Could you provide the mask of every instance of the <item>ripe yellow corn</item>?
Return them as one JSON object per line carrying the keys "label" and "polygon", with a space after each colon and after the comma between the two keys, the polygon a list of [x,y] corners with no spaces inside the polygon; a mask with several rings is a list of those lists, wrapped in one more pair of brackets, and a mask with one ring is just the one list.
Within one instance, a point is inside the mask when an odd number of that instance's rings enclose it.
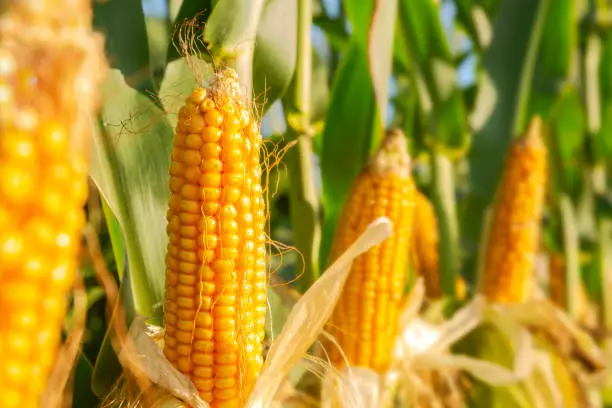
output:
{"label": "ripe yellow corn", "polygon": [[[563,254],[558,252],[554,252],[549,255],[548,271],[549,289],[549,296],[551,300],[561,308],[567,307],[566,298],[566,281],[565,260]],[[581,279],[577,288],[572,293],[577,297],[578,313],[577,317],[582,324],[588,325],[591,318],[591,312],[589,304],[589,296],[586,288]]]}
{"label": "ripe yellow corn", "polygon": [[467,285],[464,279],[460,274],[456,279],[455,288],[456,296],[458,300],[462,301],[466,300],[467,294]]}
{"label": "ripe yellow corn", "polygon": [[565,272],[565,262],[562,254],[556,252],[550,254],[548,266],[549,292],[550,299],[555,303],[561,307],[565,307],[566,297]]}
{"label": "ripe yellow corn", "polygon": [[439,237],[437,221],[434,207],[425,195],[417,191],[415,198],[415,215],[413,239],[413,263],[418,274],[424,278],[427,298],[439,298],[442,294],[439,282],[438,257],[438,249]]}
{"label": "ripe yellow corn", "polygon": [[536,116],[531,122],[524,138],[518,140],[511,146],[493,209],[481,272],[480,290],[491,302],[519,303],[528,299],[533,278],[534,255],[539,243],[540,225],[544,199],[547,167],[547,151],[541,137],[541,120]]}
{"label": "ripe yellow corn", "polygon": [[167,216],[169,241],[166,262],[165,329],[165,355],[179,370],[190,378],[204,399],[215,407],[242,407],[263,364],[262,354],[266,308],[267,281],[265,259],[265,206],[261,183],[260,148],[262,140],[258,125],[240,89],[236,73],[231,68],[216,74],[210,88],[197,88],[180,111],[174,142],[170,172],[171,197]]}
{"label": "ripe yellow corn", "polygon": [[[102,42],[90,32],[90,1],[70,1],[72,8],[67,8],[65,2],[14,2],[0,19],[0,312],[0,407],[38,407],[61,342],[61,326],[67,307],[67,298],[77,272],[81,233],[85,222],[83,207],[88,193],[86,138],[96,103],[95,92],[102,68]],[[48,3],[54,3],[58,10],[52,10]]]}
{"label": "ripe yellow corn", "polygon": [[[393,235],[384,242],[356,258],[340,299],[327,326],[328,332],[333,335],[351,365],[364,366],[381,372],[388,366],[396,335],[399,316],[408,271],[407,264],[412,232],[415,187],[411,177],[405,137],[399,132],[391,132],[369,165],[355,181],[339,222],[331,255],[332,262],[345,251],[373,220],[382,216],[388,217],[393,223]],[[336,346],[329,344],[328,349],[333,363],[338,367],[342,366],[344,361]]]}

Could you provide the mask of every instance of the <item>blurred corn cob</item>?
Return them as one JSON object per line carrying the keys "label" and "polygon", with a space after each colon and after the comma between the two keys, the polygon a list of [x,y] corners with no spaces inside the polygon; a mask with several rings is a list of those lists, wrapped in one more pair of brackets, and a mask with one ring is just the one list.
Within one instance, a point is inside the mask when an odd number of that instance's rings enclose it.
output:
{"label": "blurred corn cob", "polygon": [[[427,197],[422,192],[417,191],[415,198],[415,205],[414,228],[412,250],[412,255],[411,259],[417,274],[424,279],[427,297],[433,299],[443,296],[440,288],[438,258],[438,252],[439,236],[438,225],[434,207]],[[455,288],[457,299],[464,300],[467,293],[466,283],[461,276],[457,276]]]}
{"label": "blurred corn cob", "polygon": [[494,205],[486,241],[480,273],[480,290],[491,302],[521,303],[529,298],[533,281],[534,255],[539,243],[541,217],[543,208],[546,178],[547,152],[541,137],[541,121],[539,117],[534,117],[530,124],[524,137],[515,141],[510,149]]}
{"label": "blurred corn cob", "polygon": [[41,2],[23,1],[12,2],[0,19],[0,311],[0,407],[38,407],[61,340],[61,326],[67,307],[67,298],[77,272],[81,231],[85,223],[83,208],[88,193],[87,172],[89,122],[97,104],[96,89],[103,70],[102,43],[91,31],[91,3],[83,0]]}
{"label": "blurred corn cob", "polygon": [[412,259],[417,273],[424,278],[427,298],[437,298],[442,295],[439,282],[438,257],[438,251],[439,235],[437,221],[434,207],[425,195],[418,190],[415,196],[415,213],[413,241],[413,254]]}
{"label": "blurred corn cob", "polygon": [[[345,251],[373,220],[386,215],[393,223],[394,232],[392,237],[355,260],[341,296],[327,328],[342,349],[351,365],[363,366],[382,371],[388,366],[393,348],[407,273],[407,264],[412,232],[415,188],[410,173],[410,163],[406,148],[406,140],[402,132],[394,131],[388,135],[379,151],[374,155],[368,166],[355,181],[339,222],[331,255],[332,262]],[[335,345],[328,345],[332,361],[337,366],[342,366],[343,360]]]}
{"label": "blurred corn cob", "polygon": [[258,125],[240,89],[236,73],[230,68],[216,74],[210,87],[196,89],[180,112],[174,143],[170,173],[171,197],[167,216],[169,240],[167,256],[165,315],[165,356],[182,372],[190,378],[204,399],[215,407],[242,407],[262,366],[262,345],[266,312],[266,298],[265,231],[266,215],[261,183],[260,148],[262,141]]}
{"label": "blurred corn cob", "polygon": [[[566,308],[566,280],[565,261],[562,253],[553,252],[549,254],[548,268],[549,296],[551,300],[561,308]],[[590,307],[588,293],[581,279],[578,287],[572,292],[577,296],[578,312],[578,322],[585,326],[590,327],[595,324],[596,317]]]}

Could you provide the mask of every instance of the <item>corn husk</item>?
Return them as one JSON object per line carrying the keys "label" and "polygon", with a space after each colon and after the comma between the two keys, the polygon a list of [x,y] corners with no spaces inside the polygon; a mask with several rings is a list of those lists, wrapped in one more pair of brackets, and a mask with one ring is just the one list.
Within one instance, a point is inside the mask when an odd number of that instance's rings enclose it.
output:
{"label": "corn husk", "polygon": [[[349,249],[332,264],[323,275],[294,305],[280,333],[273,342],[267,354],[265,364],[248,401],[245,407],[252,408],[268,407],[279,403],[279,400],[287,400],[285,379],[291,370],[300,362],[323,329],[339,297],[353,260],[362,253],[389,237],[392,231],[391,221],[383,217],[374,221]],[[130,336],[138,353],[137,358],[144,373],[155,386],[156,408],[185,407],[207,408],[208,404],[200,399],[194,386],[189,379],[173,367],[163,355],[160,337],[161,328],[146,325],[142,319],[135,319],[130,328]],[[141,402],[136,400],[127,406],[139,406]],[[277,399],[276,395],[279,389],[283,391]],[[130,353],[125,349],[120,353]]]}

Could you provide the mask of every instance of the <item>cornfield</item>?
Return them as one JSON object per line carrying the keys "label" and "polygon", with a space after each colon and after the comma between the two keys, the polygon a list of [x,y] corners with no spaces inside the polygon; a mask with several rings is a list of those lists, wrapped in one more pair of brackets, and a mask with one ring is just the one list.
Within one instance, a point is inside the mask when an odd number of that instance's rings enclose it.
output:
{"label": "cornfield", "polygon": [[612,153],[612,1],[597,0],[0,0],[0,406],[5,408],[234,407],[602,408],[612,406]]}

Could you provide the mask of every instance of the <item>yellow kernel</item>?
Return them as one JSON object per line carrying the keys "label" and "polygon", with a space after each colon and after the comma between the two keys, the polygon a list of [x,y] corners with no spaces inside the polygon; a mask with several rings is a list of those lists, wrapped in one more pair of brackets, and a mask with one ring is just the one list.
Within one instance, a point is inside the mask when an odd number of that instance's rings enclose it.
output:
{"label": "yellow kernel", "polygon": [[232,131],[236,131],[240,129],[241,125],[240,120],[239,118],[233,115],[228,115],[224,117],[223,124],[224,129]]}
{"label": "yellow kernel", "polygon": [[221,176],[221,183],[225,186],[241,186],[241,185],[243,181],[244,177],[242,173],[223,173]]}
{"label": "yellow kernel", "polygon": [[190,357],[180,356],[177,359],[176,365],[179,370],[183,373],[189,373],[192,369],[192,360]]}
{"label": "yellow kernel", "polygon": [[239,243],[240,239],[238,235],[233,233],[226,233],[221,236],[221,243],[223,247],[237,247]]}
{"label": "yellow kernel", "polygon": [[204,129],[205,123],[205,119],[202,115],[195,113],[189,118],[188,123],[188,129],[190,133],[199,133]]}
{"label": "yellow kernel", "polygon": [[189,331],[185,331],[177,330],[174,336],[176,339],[178,343],[187,344],[191,344],[193,338],[191,330]]}
{"label": "yellow kernel", "polygon": [[179,210],[183,212],[186,212],[194,214],[200,214],[201,212],[201,206],[199,201],[191,200],[181,200],[179,206]]}
{"label": "yellow kernel", "polygon": [[188,149],[184,149],[183,152],[181,162],[188,166],[196,166],[200,164],[202,160],[201,154],[200,154],[199,150]]}
{"label": "yellow kernel", "polygon": [[241,192],[239,188],[235,187],[229,187],[229,186],[223,188],[223,202],[226,203],[232,204],[236,202],[240,198],[241,194]]}
{"label": "yellow kernel", "polygon": [[200,188],[197,186],[189,184],[184,184],[186,185],[182,185],[181,190],[180,188],[181,196],[186,200],[197,201],[200,197]]}
{"label": "yellow kernel", "polygon": [[202,250],[198,250],[198,258],[201,262],[208,263],[212,262],[215,257],[215,253],[213,249],[200,249]]}
{"label": "yellow kernel", "polygon": [[178,309],[176,313],[176,317],[178,321],[178,319],[185,320],[193,320],[195,316],[196,312],[196,310],[192,309]]}
{"label": "yellow kernel", "polygon": [[202,212],[207,216],[211,216],[215,214],[219,211],[220,206],[221,205],[217,202],[206,201],[202,206]]}
{"label": "yellow kernel", "polygon": [[191,297],[182,296],[178,296],[176,300],[176,303],[179,308],[193,309],[196,305],[195,299]]}
{"label": "yellow kernel", "polygon": [[196,328],[194,331],[194,337],[199,340],[211,340],[213,337],[213,333],[212,329],[206,328]]}
{"label": "yellow kernel", "polygon": [[[214,349],[214,342],[211,340],[200,340],[202,341],[194,342],[193,345],[193,349],[200,352],[207,353],[211,353]],[[207,377],[204,375],[200,375],[200,377]],[[194,373],[195,375],[195,370]]]}
{"label": "yellow kernel", "polygon": [[220,306],[233,306],[236,302],[236,294],[224,293],[219,295],[216,299],[216,303],[217,307],[215,307],[215,309]]}
{"label": "yellow kernel", "polygon": [[178,147],[184,148],[187,135],[184,133],[176,133],[174,139],[174,144],[177,148]]}
{"label": "yellow kernel", "polygon": [[221,113],[218,110],[214,109],[207,112],[206,111],[205,118],[206,124],[209,126],[213,126],[218,128],[222,126],[223,120]]}
{"label": "yellow kernel", "polygon": [[[208,391],[212,391],[214,386],[214,380],[211,378],[207,378],[193,377],[192,380],[193,383],[199,391],[204,392]],[[195,365],[200,364],[207,365],[199,362],[201,361],[205,362],[209,360],[210,355],[202,355],[197,353],[193,355]],[[196,360],[197,357],[197,362]]]}
{"label": "yellow kernel", "polygon": [[212,327],[213,323],[213,321],[212,314],[208,312],[200,312],[196,317],[195,323],[197,327],[202,328],[207,328]]}
{"label": "yellow kernel", "polygon": [[191,102],[196,103],[194,104],[199,104],[204,101],[207,95],[207,93],[206,89],[199,87],[201,88],[196,88],[192,93],[191,98]]}
{"label": "yellow kernel", "polygon": [[231,204],[224,204],[221,209],[220,218],[222,220],[232,220],[236,218],[238,214],[236,208]]}
{"label": "yellow kernel", "polygon": [[240,117],[241,125],[244,129],[245,128],[248,126],[250,119],[250,115],[247,109],[242,109],[240,112]]}
{"label": "yellow kernel", "polygon": [[238,148],[227,148],[227,147],[222,150],[221,155],[224,160],[228,163],[233,162],[241,162],[242,160],[242,153],[240,149]]}
{"label": "yellow kernel", "polygon": [[235,365],[229,365],[215,364],[214,366],[214,370],[217,376],[220,377],[225,377],[225,378],[234,376],[237,372],[237,366]]}
{"label": "yellow kernel", "polygon": [[216,143],[204,143],[200,149],[200,153],[201,153],[203,158],[207,159],[214,158],[219,158],[222,153],[222,151],[221,146],[220,146]]}
{"label": "yellow kernel", "polygon": [[[197,366],[193,368],[192,374],[196,377],[198,377],[204,379],[209,379],[213,378],[213,367],[212,365],[210,366]],[[212,349],[210,351],[212,354]],[[213,344],[212,342],[209,343]]]}
{"label": "yellow kernel", "polygon": [[198,183],[201,173],[200,168],[199,170],[199,165],[194,165],[196,166],[184,166],[183,171],[182,177],[183,177],[185,181],[195,185],[196,184]]}
{"label": "yellow kernel", "polygon": [[236,310],[232,302],[232,306],[227,306],[215,305],[215,306],[212,311],[213,312],[213,316],[221,318],[226,317],[224,318],[231,317],[232,317],[236,315]]}
{"label": "yellow kernel", "polygon": [[217,247],[219,242],[219,238],[217,234],[210,232],[211,233],[207,233],[203,236],[203,240],[204,248],[207,249],[213,249]]}
{"label": "yellow kernel", "polygon": [[193,286],[186,285],[182,285],[178,284],[176,288],[177,292],[179,296],[194,296],[196,293],[196,288]]}
{"label": "yellow kernel", "polygon": [[224,389],[214,388],[213,393],[214,397],[220,400],[229,400],[233,398],[236,398],[238,394],[238,390],[236,386],[233,387]]}
{"label": "yellow kernel", "polygon": [[[212,126],[206,126],[202,132],[202,137],[203,141],[208,143],[212,142],[217,142],[221,139],[222,135],[222,131],[220,128]],[[219,146],[215,143],[213,143],[217,146]]]}
{"label": "yellow kernel", "polygon": [[215,104],[213,100],[211,99],[204,99],[200,104],[200,108],[203,112],[207,112],[213,109],[215,109]]}
{"label": "yellow kernel", "polygon": [[221,189],[219,188],[209,187],[205,187],[201,189],[201,191],[200,198],[204,201],[219,201],[221,196]]}
{"label": "yellow kernel", "polygon": [[203,187],[219,187],[221,183],[221,174],[217,173],[205,173],[200,176],[199,180],[199,184]]}
{"label": "yellow kernel", "polygon": [[209,233],[213,233],[216,232],[217,220],[213,217],[202,217],[198,223],[197,226],[199,232]]}
{"label": "yellow kernel", "polygon": [[200,149],[203,143],[202,137],[198,134],[188,134],[185,140],[185,146],[189,149]]}
{"label": "yellow kernel", "polygon": [[201,218],[200,214],[180,213],[179,212],[179,217],[181,224],[186,225],[197,225],[198,222]]}
{"label": "yellow kernel", "polygon": [[[214,322],[214,330],[217,331],[217,330],[222,331],[233,331],[235,328],[235,321],[232,319],[226,318],[222,318],[220,319],[216,319]],[[222,350],[218,350],[219,352],[223,352]]]}
{"label": "yellow kernel", "polygon": [[202,172],[207,173],[219,173],[222,171],[223,167],[222,163],[220,160],[216,159],[206,159],[201,162],[200,167]]}
{"label": "yellow kernel", "polygon": [[222,389],[230,388],[236,386],[236,379],[233,377],[227,377],[225,378],[215,378],[214,383],[215,388]]}
{"label": "yellow kernel", "polygon": [[212,366],[214,362],[213,359],[213,354],[209,353],[205,353],[195,352],[192,355],[192,357],[194,364],[198,365],[207,366]]}
{"label": "yellow kernel", "polygon": [[227,130],[222,133],[221,142],[225,150],[226,149],[237,149],[241,146],[242,142],[242,136],[234,130]]}
{"label": "yellow kernel", "polygon": [[66,154],[68,147],[69,138],[63,126],[58,123],[48,123],[42,127],[41,138],[41,148],[46,155],[53,157],[60,157]]}

